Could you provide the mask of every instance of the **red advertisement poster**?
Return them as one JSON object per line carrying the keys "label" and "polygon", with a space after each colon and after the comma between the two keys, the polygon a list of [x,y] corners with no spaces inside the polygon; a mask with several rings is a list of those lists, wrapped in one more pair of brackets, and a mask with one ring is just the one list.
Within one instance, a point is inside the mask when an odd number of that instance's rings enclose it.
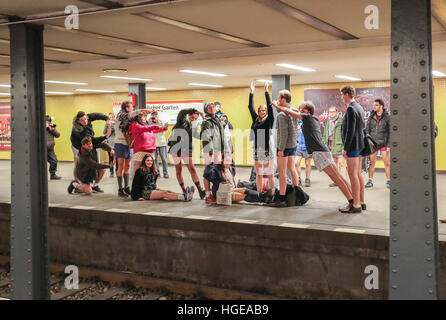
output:
{"label": "red advertisement poster", "polygon": [[5,103],[6,102],[0,102],[0,151],[7,150],[11,150],[11,123],[10,104],[9,102]]}
{"label": "red advertisement poster", "polygon": [[[328,109],[333,106],[337,108],[339,112],[343,114],[346,110],[346,106],[342,99],[339,89],[311,89],[304,91],[304,99],[307,101],[312,101],[315,106],[315,116],[319,118],[322,125],[328,120]],[[390,87],[378,87],[374,88],[357,88],[355,100],[364,108],[366,118],[368,118],[373,108],[375,98],[376,99],[380,99],[384,101],[385,109],[390,110]]]}

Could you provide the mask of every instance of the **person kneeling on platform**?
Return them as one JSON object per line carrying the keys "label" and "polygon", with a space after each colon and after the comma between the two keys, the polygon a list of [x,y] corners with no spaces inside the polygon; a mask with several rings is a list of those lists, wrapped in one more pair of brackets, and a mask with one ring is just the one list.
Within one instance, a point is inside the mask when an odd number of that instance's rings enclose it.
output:
{"label": "person kneeling on platform", "polygon": [[192,201],[195,189],[193,186],[187,187],[185,193],[177,193],[167,190],[163,190],[157,189],[156,181],[158,176],[156,167],[154,163],[154,157],[150,154],[146,154],[143,158],[140,166],[135,173],[132,184],[131,195],[132,199],[136,201],[151,200]]}
{"label": "person kneeling on platform", "polygon": [[[75,188],[80,192],[88,195],[92,194],[94,190],[100,190],[98,192],[103,192],[98,185],[105,173],[106,169],[113,168],[115,160],[108,164],[101,164],[96,161],[92,152],[93,150],[93,145],[92,138],[86,135],[81,142],[81,147],[79,151],[79,160],[76,169],[76,176],[80,183],[74,180],[70,184],[68,188],[68,193],[71,194]],[[114,159],[114,151],[111,146],[104,142],[101,141],[100,148],[110,153],[110,154]]]}

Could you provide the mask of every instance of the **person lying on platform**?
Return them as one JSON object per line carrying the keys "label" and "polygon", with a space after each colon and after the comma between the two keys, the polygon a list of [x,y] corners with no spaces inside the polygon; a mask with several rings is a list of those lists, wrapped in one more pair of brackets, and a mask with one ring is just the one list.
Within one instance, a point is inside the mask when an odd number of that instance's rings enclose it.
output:
{"label": "person lying on platform", "polygon": [[[115,162],[115,158],[110,164],[101,164],[96,161],[93,152],[94,150],[92,138],[88,136],[82,139],[81,146],[79,153],[79,160],[76,169],[76,176],[79,182],[72,180],[68,188],[68,193],[71,194],[75,188],[80,192],[88,195],[92,194],[95,190],[99,189],[100,191],[95,192],[104,192],[97,186],[105,173],[106,169],[113,168]],[[105,142],[100,142],[102,143],[98,146],[109,153],[114,159],[114,150]]]}
{"label": "person lying on platform", "polygon": [[351,186],[343,176],[339,172],[335,164],[331,153],[324,143],[320,129],[319,120],[314,115],[315,106],[312,102],[306,101],[299,106],[300,114],[290,108],[285,108],[278,105],[273,102],[274,107],[295,118],[302,119],[303,123],[302,128],[308,153],[313,154],[313,159],[316,167],[321,171],[325,172],[339,188],[349,202],[349,203],[353,203],[353,199]]}
{"label": "person lying on platform", "polygon": [[142,160],[140,168],[137,169],[132,183],[131,198],[136,201],[152,200],[191,201],[195,190],[194,186],[187,187],[185,193],[177,193],[167,190],[163,190],[157,189],[156,181],[158,176],[156,166],[152,154],[146,154]]}
{"label": "person lying on platform", "polygon": [[253,203],[265,203],[267,196],[267,192],[259,192],[245,188],[236,188],[236,185],[234,177],[235,175],[235,164],[231,157],[226,157],[223,163],[217,164],[211,164],[207,166],[204,173],[205,183],[212,184],[212,187],[208,186],[206,187],[210,188],[211,192],[210,198],[213,200],[206,203],[216,203],[217,192],[221,184],[229,184],[233,187],[232,198],[232,202],[235,203],[242,201]]}

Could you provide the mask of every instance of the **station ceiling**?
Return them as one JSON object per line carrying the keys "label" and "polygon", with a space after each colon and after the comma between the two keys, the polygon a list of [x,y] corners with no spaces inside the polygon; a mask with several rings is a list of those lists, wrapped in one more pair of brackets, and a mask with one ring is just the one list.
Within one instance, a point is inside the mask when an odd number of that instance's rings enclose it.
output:
{"label": "station ceiling", "polygon": [[[334,75],[347,75],[366,80],[388,80],[390,76],[390,0],[376,0],[372,2],[379,10],[379,29],[368,30],[364,23],[368,15],[364,9],[372,3],[367,0],[145,0],[17,0],[0,2],[0,84],[9,84],[9,25],[13,20],[17,23],[35,23],[44,25],[46,80],[85,82],[89,86],[46,84],[46,91],[76,92],[78,88],[110,90],[127,92],[127,80],[105,79],[100,75],[110,75],[151,79],[146,87],[165,88],[169,90],[194,89],[188,84],[192,82],[222,85],[226,87],[249,86],[250,80],[271,79],[272,74],[291,74],[291,84],[331,82],[340,82]],[[432,0],[433,13],[433,67],[446,74],[446,0]],[[79,30],[67,30],[64,25],[65,21],[64,10],[68,5],[75,5],[80,11]],[[189,69],[226,74],[228,77],[214,77],[178,72],[183,69]],[[277,63],[286,63],[316,69],[310,73],[278,67]],[[103,69],[127,69],[127,73],[104,73]],[[7,88],[0,88],[0,92],[8,92]]]}

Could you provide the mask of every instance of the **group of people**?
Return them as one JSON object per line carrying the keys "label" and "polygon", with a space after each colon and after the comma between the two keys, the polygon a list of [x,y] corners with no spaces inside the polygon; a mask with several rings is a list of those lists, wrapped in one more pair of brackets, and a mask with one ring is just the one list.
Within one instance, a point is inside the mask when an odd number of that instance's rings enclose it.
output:
{"label": "group of people", "polygon": [[[232,155],[231,125],[226,116],[221,112],[219,103],[205,103],[204,112],[192,108],[180,110],[168,140],[165,135],[169,124],[163,124],[156,111],[144,109],[135,110],[129,101],[123,102],[119,114],[86,113],[80,110],[73,120],[71,139],[74,162],[73,179],[68,187],[68,192],[86,193],[103,192],[99,184],[108,168],[112,178],[116,172],[119,197],[130,197],[134,200],[172,200],[191,201],[195,192],[208,203],[215,203],[220,184],[228,184],[233,188],[232,198],[233,202],[245,201],[267,203],[280,207],[287,206],[287,189],[301,190],[302,182],[300,175],[301,158],[305,159],[306,167],[305,186],[310,187],[311,158],[318,170],[325,172],[332,181],[331,187],[338,187],[349,203],[339,210],[344,213],[358,213],[367,208],[364,199],[364,188],[373,186],[373,176],[376,154],[371,155],[370,179],[365,185],[361,172],[361,153],[364,148],[364,133],[372,135],[378,145],[386,166],[386,175],[389,180],[389,114],[384,107],[384,102],[380,99],[375,100],[374,108],[366,126],[364,109],[355,100],[355,89],[350,86],[342,87],[339,94],[348,108],[342,118],[335,106],[329,109],[329,117],[322,136],[318,118],[314,116],[316,106],[310,101],[302,102],[297,109],[290,106],[291,95],[288,90],[281,90],[276,101],[272,101],[268,91],[268,83],[265,84],[265,103],[255,110],[254,103],[255,84],[251,82],[248,109],[252,120],[250,140],[253,144],[253,153],[256,176],[256,189],[237,188],[234,177],[236,170]],[[48,157],[51,179],[61,179],[56,175],[57,161],[54,151],[54,138],[60,135],[48,116],[46,125],[48,133]],[[181,192],[157,189],[157,179],[161,176],[168,178],[167,154],[171,155]],[[205,169],[201,182],[192,159],[194,138],[202,141],[202,152],[205,162]],[[105,121],[103,136],[96,137],[91,123],[100,120]],[[98,163],[96,149],[102,149],[109,153],[109,164]],[[194,186],[185,186],[182,171],[183,165],[189,170]],[[348,181],[342,173],[345,158],[347,163]],[[132,158],[135,163],[130,187],[130,166]],[[162,163],[162,176],[158,161],[159,156]],[[278,176],[278,184],[274,178]]]}

